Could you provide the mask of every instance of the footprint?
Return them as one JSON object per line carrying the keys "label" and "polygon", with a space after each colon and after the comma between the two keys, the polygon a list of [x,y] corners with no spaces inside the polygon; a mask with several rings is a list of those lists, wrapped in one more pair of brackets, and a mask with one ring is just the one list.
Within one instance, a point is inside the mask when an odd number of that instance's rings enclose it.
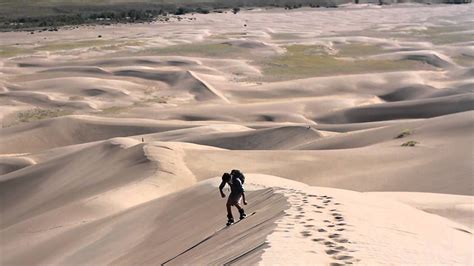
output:
{"label": "footprint", "polygon": [[329,238],[336,238],[340,237],[340,234],[333,234],[329,235]]}
{"label": "footprint", "polygon": [[318,229],[318,232],[328,232],[326,230],[321,228],[322,229]]}
{"label": "footprint", "polygon": [[317,213],[322,213],[322,211],[313,211]]}
{"label": "footprint", "polygon": [[336,242],[341,243],[347,243],[350,241],[346,239],[335,239]]}
{"label": "footprint", "polygon": [[308,224],[309,225],[305,225],[303,226],[309,228],[310,227],[314,227],[314,225]]}
{"label": "footprint", "polygon": [[325,220],[322,222],[329,223],[332,221],[326,220]]}
{"label": "footprint", "polygon": [[332,225],[328,225],[327,227],[331,228],[336,226],[334,225],[330,224]]}
{"label": "footprint", "polygon": [[346,260],[354,258],[352,256],[344,255],[336,255],[332,257],[337,260]]}
{"label": "footprint", "polygon": [[340,251],[332,249],[329,249],[325,251],[327,253],[325,254],[331,255],[335,254],[340,252]]}
{"label": "footprint", "polygon": [[341,226],[345,226],[347,224],[345,223],[338,223],[335,225]]}
{"label": "footprint", "polygon": [[317,195],[311,194],[309,195],[307,196],[309,197],[317,197]]}
{"label": "footprint", "polygon": [[313,239],[312,240],[312,241],[319,242],[324,241],[324,239],[322,238],[315,238]]}
{"label": "footprint", "polygon": [[334,218],[339,221],[343,221],[344,220],[342,216],[335,216]]}
{"label": "footprint", "polygon": [[334,244],[334,243],[330,241],[326,241],[325,243],[324,241],[324,245],[329,246],[333,246]]}
{"label": "footprint", "polygon": [[338,229],[335,230],[337,231],[344,231],[346,229],[342,228],[338,228]]}
{"label": "footprint", "polygon": [[304,237],[308,237],[312,235],[309,231],[304,231],[300,232]]}
{"label": "footprint", "polygon": [[343,246],[339,246],[334,248],[337,250],[341,251],[345,251],[348,249]]}

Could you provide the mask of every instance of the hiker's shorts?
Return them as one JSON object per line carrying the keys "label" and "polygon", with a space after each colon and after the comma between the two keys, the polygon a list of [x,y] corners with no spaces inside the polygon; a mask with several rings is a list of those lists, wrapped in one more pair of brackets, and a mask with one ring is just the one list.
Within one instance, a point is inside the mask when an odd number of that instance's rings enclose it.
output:
{"label": "hiker's shorts", "polygon": [[231,205],[234,205],[240,203],[240,202],[242,195],[241,193],[234,193],[236,194],[231,193],[229,196],[227,203]]}

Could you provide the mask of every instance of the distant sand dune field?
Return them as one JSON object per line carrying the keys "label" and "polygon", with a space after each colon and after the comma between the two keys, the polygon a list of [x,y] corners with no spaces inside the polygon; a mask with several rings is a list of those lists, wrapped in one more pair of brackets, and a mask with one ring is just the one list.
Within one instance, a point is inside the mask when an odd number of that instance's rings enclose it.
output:
{"label": "distant sand dune field", "polygon": [[[407,4],[383,6],[347,4],[336,9],[308,8],[291,10],[269,9],[243,10],[237,13],[190,14],[162,23],[91,26],[48,32],[0,32],[0,265],[182,265],[186,264],[293,265],[383,265],[473,265],[474,185],[474,58],[472,26],[473,5],[429,5]],[[249,218],[226,228],[225,199],[221,199],[217,188],[222,174],[238,168],[245,174]]]}

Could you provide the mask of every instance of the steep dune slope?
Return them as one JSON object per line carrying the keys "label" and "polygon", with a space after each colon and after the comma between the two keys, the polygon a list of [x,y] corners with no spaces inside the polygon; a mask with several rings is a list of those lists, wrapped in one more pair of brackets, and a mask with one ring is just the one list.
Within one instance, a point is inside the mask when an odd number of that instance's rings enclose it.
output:
{"label": "steep dune slope", "polygon": [[[76,150],[59,157],[20,169],[0,176],[1,204],[2,213],[1,228],[7,228],[12,225],[35,222],[41,224],[47,223],[47,219],[59,213],[77,211],[73,216],[64,219],[75,219],[106,215],[142,202],[148,199],[172,192],[176,189],[194,183],[194,177],[180,161],[182,156],[179,150],[175,150],[173,146],[153,145],[144,144],[132,139],[122,138],[116,138],[84,147],[79,145]],[[125,202],[120,198],[127,194],[131,196]],[[19,193],[25,196],[17,198]],[[133,196],[137,192],[141,193]]]}
{"label": "steep dune slope", "polygon": [[[9,241],[5,250],[11,251],[2,261],[6,265],[28,264],[32,263],[75,264],[79,263],[124,265],[137,264],[157,264],[169,261],[169,265],[179,265],[183,263],[214,263],[221,264],[231,261],[252,249],[260,246],[248,259],[253,262],[257,261],[262,250],[261,244],[275,226],[273,222],[284,214],[283,210],[287,208],[284,196],[275,194],[271,189],[262,189],[248,194],[252,199],[252,205],[248,207],[248,212],[256,211],[258,212],[248,220],[224,230],[225,216],[223,209],[224,202],[217,197],[216,188],[209,185],[200,185],[175,194],[157,199],[114,215],[92,222],[88,221],[70,226],[61,225],[49,229],[41,230],[39,224],[32,224],[28,227],[17,225],[1,232],[3,239],[21,240],[25,237],[34,237],[35,241],[31,241],[26,245],[18,241]],[[223,230],[201,245],[180,255],[179,254],[221,229]],[[219,244],[228,239],[236,239],[226,245]],[[134,227],[132,234],[128,231]],[[238,236],[245,236],[244,240]]]}
{"label": "steep dune slope", "polygon": [[[225,220],[224,201],[219,198],[217,191],[218,178],[200,183],[178,193],[157,199],[108,217],[63,229],[55,228],[33,231],[39,225],[33,225],[27,229],[18,224],[1,232],[5,239],[33,237],[37,241],[19,245],[21,242],[7,242],[9,251],[4,259],[4,265],[39,263],[54,264],[74,264],[78,263],[126,265],[133,264],[154,264],[179,265],[191,263],[220,264],[229,263],[248,264],[260,261],[265,264],[288,263],[298,257],[301,262],[317,261],[321,263],[378,263],[388,260],[399,263],[472,263],[469,248],[471,236],[463,226],[394,201],[349,191],[314,187],[272,176],[248,174],[247,185],[249,204],[246,208],[248,213],[257,212],[245,220],[227,228],[222,224]],[[406,223],[405,216],[415,219],[410,223]],[[134,228],[132,235],[127,231]]]}

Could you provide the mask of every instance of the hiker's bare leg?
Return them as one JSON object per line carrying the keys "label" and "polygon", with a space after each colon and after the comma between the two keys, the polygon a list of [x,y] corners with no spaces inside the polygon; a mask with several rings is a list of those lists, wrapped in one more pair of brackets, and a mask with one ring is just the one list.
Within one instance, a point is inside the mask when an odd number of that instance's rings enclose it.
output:
{"label": "hiker's bare leg", "polygon": [[241,207],[239,202],[238,201],[235,205],[239,212],[240,216],[239,215],[240,219],[242,219],[246,217],[246,215],[244,209]]}
{"label": "hiker's bare leg", "polygon": [[227,210],[227,214],[228,218],[233,217],[231,209],[231,205],[232,204],[228,203],[226,205]]}
{"label": "hiker's bare leg", "polygon": [[239,213],[242,209],[242,208],[239,203],[236,203],[235,205],[236,207],[239,211]]}

